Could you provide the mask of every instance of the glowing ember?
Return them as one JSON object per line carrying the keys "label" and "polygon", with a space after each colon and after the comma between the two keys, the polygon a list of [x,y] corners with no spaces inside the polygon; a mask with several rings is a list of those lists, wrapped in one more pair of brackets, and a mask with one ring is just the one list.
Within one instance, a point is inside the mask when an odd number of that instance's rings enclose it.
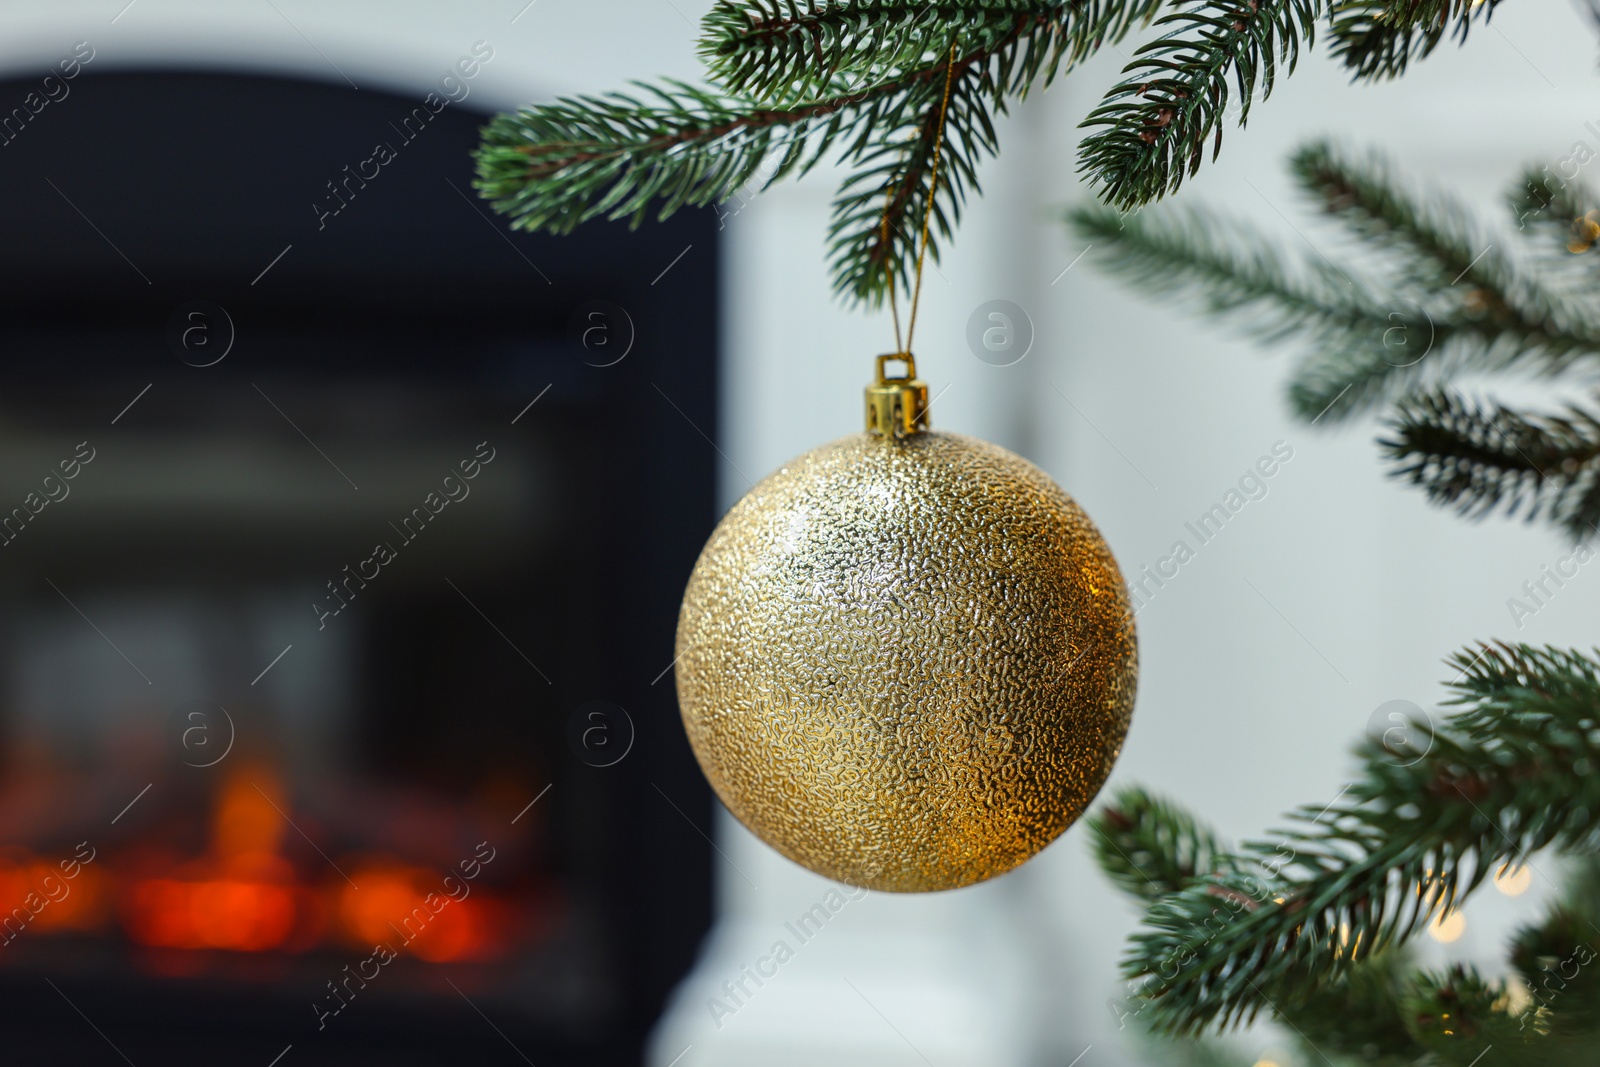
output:
{"label": "glowing ember", "polygon": [[412,954],[428,962],[453,962],[499,955],[498,910],[480,899],[445,895],[438,872],[420,868],[372,863],[352,873],[352,880],[359,889],[346,885],[340,894],[337,922],[350,945],[364,948],[385,942],[397,949],[408,946]]}
{"label": "glowing ember", "polygon": [[86,842],[82,842],[73,857],[53,864],[34,857],[16,857],[9,863],[0,858],[0,915],[0,940],[9,943],[29,928],[43,932],[95,930],[104,924],[106,893],[101,871],[89,869],[96,851]]}
{"label": "glowing ember", "polygon": [[[209,845],[201,857],[183,858],[144,844],[122,854],[129,865],[84,865],[67,892],[60,892],[60,874],[48,860],[18,852],[0,853],[0,915],[6,902],[28,900],[52,874],[58,895],[29,919],[40,933],[104,930],[114,909],[129,940],[151,949],[245,952],[302,952],[327,942],[330,932],[349,947],[367,949],[384,942],[396,952],[434,963],[489,959],[504,954],[519,913],[472,883],[482,865],[475,859],[462,863],[469,874],[451,875],[378,854],[341,860],[351,881],[328,872],[322,879],[309,878],[284,855],[291,801],[269,768],[243,766],[220,786],[211,816]],[[170,955],[155,961],[174,973],[195,973],[195,968]]]}
{"label": "glowing ember", "polygon": [[190,881],[154,879],[136,883],[128,893],[124,924],[132,940],[150,946],[197,949],[214,948],[259,952],[282,945],[293,931],[296,909],[293,888],[265,883],[228,880]]}
{"label": "glowing ember", "polygon": [[284,821],[269,796],[280,791],[270,775],[245,771],[231,778],[222,788],[214,814],[211,855],[165,877],[136,881],[125,894],[123,912],[125,929],[134,942],[153,947],[261,951],[282,947],[296,927],[298,896],[290,864],[278,855]]}

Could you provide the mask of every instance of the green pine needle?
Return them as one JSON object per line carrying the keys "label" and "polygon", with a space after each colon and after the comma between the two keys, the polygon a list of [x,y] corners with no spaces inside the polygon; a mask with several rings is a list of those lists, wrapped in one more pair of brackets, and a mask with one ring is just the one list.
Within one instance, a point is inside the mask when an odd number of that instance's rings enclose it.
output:
{"label": "green pine needle", "polygon": [[[860,167],[844,183],[835,201],[828,233],[830,261],[838,293],[875,306],[886,295],[889,276],[900,290],[910,292],[931,183],[935,180],[934,157],[944,85],[930,83],[922,106],[924,119],[911,138],[871,136],[851,158]],[[987,89],[986,72],[980,67],[958,66],[952,81],[928,234],[927,256],[937,264],[942,240],[952,235],[968,191],[978,192],[976,169],[983,158],[998,151],[997,139],[982,101]]]}
{"label": "green pine needle", "polygon": [[763,97],[813,94],[840,77],[874,81],[902,70],[933,67],[944,61],[956,41],[963,52],[990,52],[1017,42],[1022,28],[1040,18],[1040,4],[1009,0],[924,5],[897,0],[848,0],[803,6],[790,0],[719,0],[704,19],[700,50],[713,78],[733,92]]}
{"label": "green pine needle", "polygon": [[1290,169],[1302,191],[1327,215],[1336,219],[1370,247],[1390,252],[1394,267],[1406,283],[1419,288],[1482,287],[1498,293],[1513,291],[1517,282],[1503,252],[1484,236],[1465,207],[1435,189],[1422,196],[1377,153],[1359,154],[1341,150],[1325,140],[1304,145],[1291,156]]}
{"label": "green pine needle", "polygon": [[[1291,402],[1309,419],[1326,413],[1331,421],[1366,407],[1439,365],[1443,353],[1458,347],[1447,322],[1442,329],[1418,303],[1384,295],[1385,284],[1367,281],[1356,269],[1314,256],[1290,256],[1257,230],[1213,212],[1175,207],[1128,217],[1098,206],[1073,211],[1070,218],[1078,235],[1095,246],[1091,255],[1139,291],[1192,300],[1207,313],[1236,323],[1260,343],[1271,345],[1293,340],[1310,348],[1291,387]],[[1426,366],[1419,357],[1422,352],[1434,353]]]}
{"label": "green pine needle", "polygon": [[1349,1057],[1354,1063],[1383,1065],[1390,1067],[1414,1064],[1423,1053],[1409,1028],[1405,999],[1411,988],[1411,958],[1404,949],[1392,949],[1353,965],[1339,978],[1329,982],[1282,1014],[1282,1019],[1302,1042],[1305,1062],[1321,1064],[1326,1056]]}
{"label": "green pine needle", "polygon": [[1125,216],[1102,206],[1072,210],[1069,217],[1078,235],[1094,245],[1099,262],[1132,284],[1135,289],[1167,299],[1175,295],[1196,300],[1209,314],[1238,320],[1262,342],[1276,342],[1292,336],[1338,337],[1345,344],[1381,343],[1382,333],[1394,324],[1385,315],[1389,307],[1377,294],[1349,281],[1341,272],[1322,261],[1293,258],[1277,250],[1258,229],[1218,214],[1182,207]]}
{"label": "green pine needle", "polygon": [[1047,85],[1060,72],[1153,19],[1166,0],[946,0],[926,4],[899,0],[826,0],[802,5],[794,0],[719,0],[704,20],[700,52],[715,79],[732,91],[764,97],[813,94],[840,76],[873,81],[905,70],[930,68],[944,61],[955,43],[960,54],[994,56],[993,102],[998,105],[1007,94],[1024,95],[1034,83]]}

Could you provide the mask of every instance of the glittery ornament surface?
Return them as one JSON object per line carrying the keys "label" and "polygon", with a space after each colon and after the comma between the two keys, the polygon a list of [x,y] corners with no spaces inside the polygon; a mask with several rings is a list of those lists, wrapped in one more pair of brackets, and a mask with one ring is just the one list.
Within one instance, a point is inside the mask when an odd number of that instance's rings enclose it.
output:
{"label": "glittery ornament surface", "polygon": [[682,716],[699,763],[728,809],[769,845],[815,872],[849,884],[890,891],[929,891],[967,885],[1008,871],[1041,850],[1081,815],[1107,777],[1126,733],[1136,690],[1136,643],[1128,597],[1114,558],[1087,515],[1038,468],[1002,448],[954,434],[922,433],[900,440],[865,434],[843,438],[799,457],[755,487],[721,521],[693,570],[678,621],[676,677]]}

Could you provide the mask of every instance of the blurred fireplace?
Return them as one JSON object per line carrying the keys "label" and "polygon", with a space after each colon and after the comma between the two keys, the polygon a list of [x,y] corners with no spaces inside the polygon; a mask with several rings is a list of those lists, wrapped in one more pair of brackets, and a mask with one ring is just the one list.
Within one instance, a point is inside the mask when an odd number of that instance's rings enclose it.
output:
{"label": "blurred fireplace", "polygon": [[[4,152],[0,191],[8,237],[0,261],[0,918],[0,979],[8,1051],[75,1062],[122,1052],[136,1064],[232,1061],[302,1063],[428,1062],[480,1055],[540,1063],[631,1063],[669,988],[686,969],[710,918],[710,798],[679,730],[669,666],[677,596],[712,521],[716,292],[715,218],[691,212],[638,231],[596,224],[563,241],[513,236],[472,196],[469,152],[484,116],[450,105],[333,218],[312,206],[417,101],[330,85],[199,73],[109,73],[89,69]],[[27,79],[0,85],[0,101],[27,95]]]}

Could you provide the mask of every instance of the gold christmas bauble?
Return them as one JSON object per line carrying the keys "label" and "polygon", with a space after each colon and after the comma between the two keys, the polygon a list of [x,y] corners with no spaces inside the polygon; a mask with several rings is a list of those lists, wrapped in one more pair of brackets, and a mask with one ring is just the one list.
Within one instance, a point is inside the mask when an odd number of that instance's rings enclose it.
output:
{"label": "gold christmas bauble", "polygon": [[1078,818],[1104,783],[1126,734],[1136,689],[1136,642],[1128,596],[1113,555],[1086,514],[1036,466],[997,446],[954,434],[914,431],[903,435],[869,433],[842,438],[797,458],[753,488],[720,522],[693,570],[681,609],[677,635],[677,684],[681,712],[695,755],[725,806],[763,841],[812,871],[848,884],[886,891],[930,891],[968,885],[1011,870],[1042,849]]}

